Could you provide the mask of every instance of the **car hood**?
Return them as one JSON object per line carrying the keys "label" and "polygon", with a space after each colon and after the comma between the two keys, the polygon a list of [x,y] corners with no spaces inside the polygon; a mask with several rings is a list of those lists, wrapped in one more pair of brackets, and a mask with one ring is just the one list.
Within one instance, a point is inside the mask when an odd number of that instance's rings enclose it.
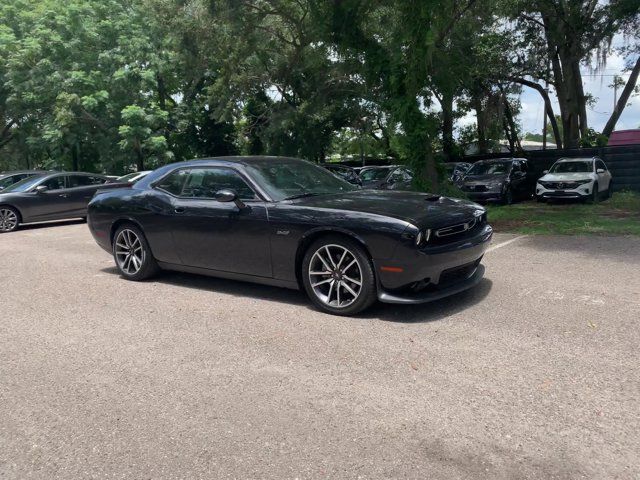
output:
{"label": "car hood", "polygon": [[575,173],[558,173],[554,174],[550,173],[546,174],[538,180],[547,181],[573,181],[578,180],[591,179],[592,175],[591,173],[583,172],[579,172]]}
{"label": "car hood", "polygon": [[307,207],[362,212],[370,214],[387,216],[407,222],[421,228],[430,228],[453,224],[471,219],[479,212],[484,212],[483,207],[470,201],[436,196],[426,193],[399,191],[372,190],[370,191],[356,191],[347,193],[330,195],[323,195],[292,200],[292,204]]}
{"label": "car hood", "polygon": [[465,184],[481,184],[483,185],[488,183],[503,182],[507,179],[508,175],[504,174],[499,175],[497,174],[491,174],[487,175],[468,175],[463,177],[462,182]]}

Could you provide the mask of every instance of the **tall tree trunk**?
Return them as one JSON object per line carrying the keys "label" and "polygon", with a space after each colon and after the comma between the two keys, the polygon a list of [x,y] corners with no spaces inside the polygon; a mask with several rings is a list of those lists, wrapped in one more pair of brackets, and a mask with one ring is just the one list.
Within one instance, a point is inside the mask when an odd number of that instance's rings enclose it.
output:
{"label": "tall tree trunk", "polygon": [[141,142],[137,142],[135,146],[136,161],[136,165],[137,171],[144,171],[144,157],[140,143]]}
{"label": "tall tree trunk", "polygon": [[606,136],[610,136],[614,129],[618,120],[624,109],[630,96],[634,89],[640,74],[640,56],[631,72],[630,77],[625,86],[617,103],[615,108],[606,124],[602,133]]}
{"label": "tall tree trunk", "polygon": [[454,95],[446,91],[442,96],[441,106],[442,110],[443,151],[446,161],[452,161],[454,156],[453,151],[454,144],[453,139],[453,128],[454,124],[453,113],[453,107]]}
{"label": "tall tree trunk", "polygon": [[473,107],[476,112],[476,118],[478,142],[478,153],[488,153],[488,145],[486,133],[487,129],[486,120],[486,113],[483,107],[482,102],[482,96],[477,92],[472,95],[472,101]]}
{"label": "tall tree trunk", "polygon": [[79,146],[77,142],[74,142],[71,147],[72,165],[72,170],[75,171],[80,171],[79,158]]}

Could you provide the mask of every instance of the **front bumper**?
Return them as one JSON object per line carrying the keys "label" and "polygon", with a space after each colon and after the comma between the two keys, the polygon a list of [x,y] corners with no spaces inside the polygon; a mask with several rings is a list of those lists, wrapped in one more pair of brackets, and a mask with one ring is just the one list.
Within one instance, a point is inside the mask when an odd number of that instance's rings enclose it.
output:
{"label": "front bumper", "polygon": [[431,302],[456,294],[476,286],[482,279],[484,275],[485,269],[484,265],[478,264],[471,272],[469,276],[461,281],[444,287],[420,292],[408,293],[400,295],[384,291],[379,289],[378,294],[378,300],[385,303],[402,304],[417,304]]}
{"label": "front bumper", "polygon": [[487,191],[479,192],[462,190],[465,194],[470,200],[478,202],[483,202],[502,201],[502,191]]}
{"label": "front bumper", "polygon": [[380,301],[392,303],[420,303],[432,301],[458,292],[471,287],[481,280],[484,270],[480,263],[494,233],[490,225],[484,225],[475,235],[460,241],[418,249],[407,246],[398,247],[392,259],[382,261],[374,260],[379,282],[378,297]]}
{"label": "front bumper", "polygon": [[592,194],[594,182],[591,182],[572,189],[550,189],[545,187],[540,184],[536,184],[536,197],[544,199],[583,199],[587,198]]}

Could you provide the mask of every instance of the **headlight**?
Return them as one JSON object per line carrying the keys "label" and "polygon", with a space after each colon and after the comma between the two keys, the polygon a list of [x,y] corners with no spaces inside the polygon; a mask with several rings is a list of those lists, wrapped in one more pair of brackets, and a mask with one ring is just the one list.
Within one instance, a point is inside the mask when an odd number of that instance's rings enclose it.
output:
{"label": "headlight", "polygon": [[594,180],[590,179],[586,179],[584,180],[578,180],[573,183],[576,183],[577,185],[581,185],[592,182]]}
{"label": "headlight", "polygon": [[419,231],[415,239],[415,245],[418,246],[422,245],[423,243],[427,243],[429,240],[431,235],[431,231],[430,229],[426,229],[423,233],[423,231]]}
{"label": "headlight", "polygon": [[487,183],[486,185],[488,190],[498,190],[502,189],[503,183],[501,182],[494,182],[490,183]]}

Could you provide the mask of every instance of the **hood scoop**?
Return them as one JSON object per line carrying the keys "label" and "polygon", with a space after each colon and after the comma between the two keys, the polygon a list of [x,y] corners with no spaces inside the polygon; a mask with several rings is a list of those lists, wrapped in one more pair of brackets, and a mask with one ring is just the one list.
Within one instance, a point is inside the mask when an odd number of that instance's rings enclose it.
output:
{"label": "hood scoop", "polygon": [[439,201],[442,197],[439,195],[432,194],[428,194],[424,196],[425,201],[432,202],[434,202]]}

